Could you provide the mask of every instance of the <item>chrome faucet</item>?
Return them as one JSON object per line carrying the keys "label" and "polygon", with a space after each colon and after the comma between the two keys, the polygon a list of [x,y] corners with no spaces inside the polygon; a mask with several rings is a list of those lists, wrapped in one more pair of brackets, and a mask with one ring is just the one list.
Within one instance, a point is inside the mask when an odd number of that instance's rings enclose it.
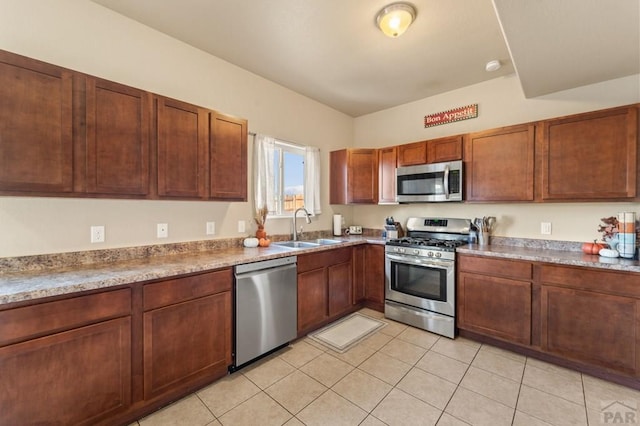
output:
{"label": "chrome faucet", "polygon": [[311,220],[309,212],[303,207],[299,207],[301,208],[296,209],[292,217],[292,221],[293,231],[292,237],[293,241],[297,241],[298,237],[298,234],[296,228],[296,220],[298,212],[302,210],[305,214],[306,223],[309,224],[311,223]]}

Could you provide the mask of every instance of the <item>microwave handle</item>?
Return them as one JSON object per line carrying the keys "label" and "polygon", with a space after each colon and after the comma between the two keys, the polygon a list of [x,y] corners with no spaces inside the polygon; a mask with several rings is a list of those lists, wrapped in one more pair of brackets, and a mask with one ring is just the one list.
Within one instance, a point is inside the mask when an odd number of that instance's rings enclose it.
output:
{"label": "microwave handle", "polygon": [[444,191],[445,199],[449,199],[450,194],[449,191],[449,174],[450,170],[449,165],[446,165],[444,171]]}

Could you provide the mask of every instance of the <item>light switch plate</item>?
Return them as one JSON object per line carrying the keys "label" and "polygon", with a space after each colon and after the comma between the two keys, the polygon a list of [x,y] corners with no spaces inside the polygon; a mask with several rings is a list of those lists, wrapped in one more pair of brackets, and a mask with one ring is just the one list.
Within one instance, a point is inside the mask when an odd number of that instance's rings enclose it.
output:
{"label": "light switch plate", "polygon": [[239,220],[238,223],[238,232],[240,233],[244,233],[246,229],[245,222],[244,220]]}
{"label": "light switch plate", "polygon": [[546,235],[551,235],[552,233],[552,226],[551,222],[541,222],[541,234]]}
{"label": "light switch plate", "polygon": [[211,221],[212,222],[206,222],[206,235],[215,235],[215,222]]}

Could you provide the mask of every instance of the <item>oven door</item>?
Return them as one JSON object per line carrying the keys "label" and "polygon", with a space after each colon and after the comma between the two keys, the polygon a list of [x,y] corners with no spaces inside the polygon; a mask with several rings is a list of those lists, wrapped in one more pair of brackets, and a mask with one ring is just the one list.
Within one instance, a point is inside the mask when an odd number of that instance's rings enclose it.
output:
{"label": "oven door", "polygon": [[385,257],[385,299],[454,317],[455,311],[455,262],[451,260],[440,260],[429,258],[424,258],[408,255],[402,255],[387,253]]}

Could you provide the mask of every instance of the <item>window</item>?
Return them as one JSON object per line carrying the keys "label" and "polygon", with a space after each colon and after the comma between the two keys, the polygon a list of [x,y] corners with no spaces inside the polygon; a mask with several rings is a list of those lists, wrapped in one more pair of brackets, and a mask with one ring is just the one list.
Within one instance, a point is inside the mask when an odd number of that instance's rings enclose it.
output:
{"label": "window", "polygon": [[254,206],[257,212],[267,205],[270,217],[290,217],[296,209],[304,206],[311,215],[321,214],[320,189],[320,152],[318,148],[312,147],[305,147],[277,140],[269,136],[257,134],[254,139]]}
{"label": "window", "polygon": [[305,206],[304,197],[304,182],[305,152],[304,148],[280,142],[276,140],[274,147],[273,162],[274,160],[274,173],[273,188],[274,200],[269,214],[273,216],[285,216],[292,215],[297,208]]}

